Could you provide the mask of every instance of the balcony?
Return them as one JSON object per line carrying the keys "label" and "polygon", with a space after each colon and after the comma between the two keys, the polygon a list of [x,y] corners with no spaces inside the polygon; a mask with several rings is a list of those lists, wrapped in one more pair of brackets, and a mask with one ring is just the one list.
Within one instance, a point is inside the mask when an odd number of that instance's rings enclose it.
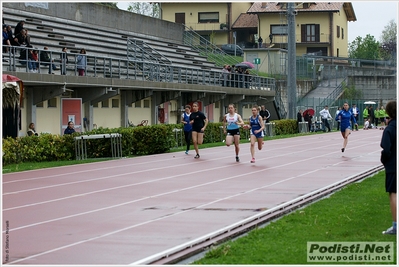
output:
{"label": "balcony", "polygon": [[[324,33],[320,34],[319,39],[316,43],[316,41],[311,41],[310,42],[311,38],[308,38],[309,41],[302,42],[302,38],[301,34],[296,34],[295,36],[296,38],[295,39],[297,44],[307,44],[305,45],[314,44],[329,44],[330,42],[330,34],[322,34]],[[286,35],[274,35],[273,38],[273,43],[276,44],[283,44],[288,43],[288,36]],[[266,43],[270,42],[269,38],[264,41]]]}

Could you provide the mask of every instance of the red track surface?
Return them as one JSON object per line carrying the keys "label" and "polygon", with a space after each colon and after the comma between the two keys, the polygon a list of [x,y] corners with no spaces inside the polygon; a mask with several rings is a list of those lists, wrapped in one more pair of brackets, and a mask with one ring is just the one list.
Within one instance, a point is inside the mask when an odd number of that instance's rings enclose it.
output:
{"label": "red track surface", "polygon": [[[241,144],[240,163],[235,163],[234,146],[200,150],[201,158],[196,160],[192,151],[188,156],[181,152],[48,169],[3,175],[3,264],[51,264],[118,264],[125,265],[147,263],[143,259],[189,242],[300,196],[379,166],[381,130],[360,131],[351,133],[347,150],[341,153],[342,137],[337,132],[270,141],[266,141],[262,151],[256,150],[256,164],[250,164],[249,144]],[[6,254],[5,243],[9,248]]]}

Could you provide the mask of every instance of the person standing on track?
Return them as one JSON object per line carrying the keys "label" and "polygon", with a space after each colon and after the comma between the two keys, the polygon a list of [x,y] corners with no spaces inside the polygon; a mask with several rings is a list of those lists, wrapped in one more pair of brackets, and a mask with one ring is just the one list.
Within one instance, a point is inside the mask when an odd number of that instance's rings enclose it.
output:
{"label": "person standing on track", "polygon": [[250,162],[255,164],[255,143],[257,140],[258,146],[258,150],[261,150],[263,146],[263,141],[264,133],[263,131],[265,127],[264,124],[262,117],[258,114],[258,108],[259,107],[255,106],[252,109],[252,115],[249,119],[250,123],[250,141],[251,143],[250,150],[252,158]]}
{"label": "person standing on track", "polygon": [[321,115],[323,125],[323,129],[325,132],[327,127],[329,133],[331,130],[328,120],[328,119],[332,119],[332,118],[329,112],[328,107],[327,105],[326,105],[323,110],[321,110],[319,114]]}
{"label": "person standing on track", "polygon": [[[224,116],[223,123],[224,134],[226,134],[227,132],[226,139],[226,146],[230,146],[234,140],[236,158],[236,162],[239,162],[239,155],[240,147],[239,149],[240,135],[240,126],[244,125],[244,123],[240,115],[235,112],[235,109],[234,104],[229,104],[228,109],[228,113]],[[227,128],[226,126],[227,123]]]}
{"label": "person standing on track", "polygon": [[184,125],[183,128],[185,139],[186,145],[186,149],[185,154],[188,155],[189,150],[192,137],[192,126],[190,123],[191,106],[190,105],[186,105],[185,108],[185,112],[182,114],[181,121],[183,124]]}
{"label": "person standing on track", "polygon": [[387,122],[387,126],[384,130],[382,137],[380,146],[383,150],[381,152],[381,162],[384,166],[385,170],[385,186],[386,190],[389,194],[390,203],[390,207],[393,221],[392,226],[385,231],[381,233],[386,234],[396,235],[397,223],[397,181],[397,149],[396,151],[397,143],[396,139],[397,137],[397,126],[396,121],[397,101],[389,101],[386,106],[386,111],[389,117]]}
{"label": "person standing on track", "polygon": [[197,156],[193,157],[197,159],[200,158],[198,147],[198,145],[202,145],[203,141],[204,132],[206,128],[208,123],[208,119],[206,117],[204,113],[198,110],[198,103],[194,102],[192,107],[193,111],[190,115],[189,120],[190,118],[190,123],[192,126],[192,139],[195,151],[196,151],[196,155]]}
{"label": "person standing on track", "polygon": [[351,123],[352,119],[353,121],[356,126],[358,125],[356,120],[353,114],[349,109],[349,105],[346,101],[343,106],[343,109],[336,115],[335,119],[336,121],[340,120],[340,128],[343,139],[344,137],[343,147],[340,151],[344,152],[348,142],[348,137],[351,132]]}

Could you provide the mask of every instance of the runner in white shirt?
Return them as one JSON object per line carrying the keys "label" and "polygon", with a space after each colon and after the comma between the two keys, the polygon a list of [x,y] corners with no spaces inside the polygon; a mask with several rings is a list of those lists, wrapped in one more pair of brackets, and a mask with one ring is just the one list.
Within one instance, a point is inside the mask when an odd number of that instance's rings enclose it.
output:
{"label": "runner in white shirt", "polygon": [[[226,134],[227,132],[226,139],[226,146],[230,146],[234,140],[235,149],[236,157],[236,162],[239,162],[239,155],[240,147],[239,149],[240,135],[240,126],[244,125],[244,123],[240,115],[236,113],[235,114],[235,109],[234,104],[229,104],[228,109],[228,113],[224,116],[223,125],[224,133]],[[227,123],[227,128],[226,126]]]}
{"label": "runner in white shirt", "polygon": [[328,110],[328,106],[326,105],[324,109],[320,111],[320,114],[321,116],[324,129],[325,132],[325,128],[327,128],[329,133],[331,130],[328,120],[328,119],[332,119],[332,117],[329,112]]}

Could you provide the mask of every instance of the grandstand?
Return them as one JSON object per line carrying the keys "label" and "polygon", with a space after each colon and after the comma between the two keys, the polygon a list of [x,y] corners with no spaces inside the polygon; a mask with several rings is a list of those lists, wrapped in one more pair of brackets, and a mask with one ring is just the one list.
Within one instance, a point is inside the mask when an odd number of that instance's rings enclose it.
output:
{"label": "grandstand", "polygon": [[[41,65],[39,73],[28,73],[26,65],[21,64],[18,59],[19,51],[3,55],[3,72],[14,75],[22,79],[26,87],[26,108],[23,115],[22,132],[26,132],[25,125],[32,121],[41,129],[54,133],[62,133],[59,117],[62,112],[61,107],[57,106],[58,112],[50,111],[54,118],[50,120],[44,120],[46,109],[37,109],[36,105],[54,98],[59,102],[63,97],[81,98],[83,115],[89,123],[86,129],[93,129],[93,123],[106,127],[127,126],[129,121],[137,122],[147,118],[151,124],[158,124],[157,107],[165,108],[169,118],[169,123],[178,122],[180,108],[186,103],[199,100],[203,102],[204,111],[214,116],[210,121],[218,121],[228,103],[236,103],[240,113],[245,104],[263,102],[266,98],[273,101],[275,83],[274,79],[254,77],[246,87],[238,88],[222,87],[220,83],[221,68],[189,46],[183,44],[184,26],[90,3],[69,4],[59,3],[49,3],[47,8],[30,6],[25,3],[3,3],[3,13],[5,23],[14,26],[23,19],[31,37],[31,44],[40,51],[44,46],[48,47],[52,57],[58,66],[62,48],[67,46],[69,63],[67,67],[67,75],[47,75],[48,67]],[[75,58],[82,47],[87,51],[88,65],[85,78],[77,76]],[[111,99],[120,103],[119,108],[105,111],[96,108],[98,104]],[[146,111],[134,109],[135,103],[148,99],[151,107]],[[219,109],[213,105],[218,102]],[[91,14],[86,17],[81,14]],[[174,107],[168,110],[168,106]]]}

